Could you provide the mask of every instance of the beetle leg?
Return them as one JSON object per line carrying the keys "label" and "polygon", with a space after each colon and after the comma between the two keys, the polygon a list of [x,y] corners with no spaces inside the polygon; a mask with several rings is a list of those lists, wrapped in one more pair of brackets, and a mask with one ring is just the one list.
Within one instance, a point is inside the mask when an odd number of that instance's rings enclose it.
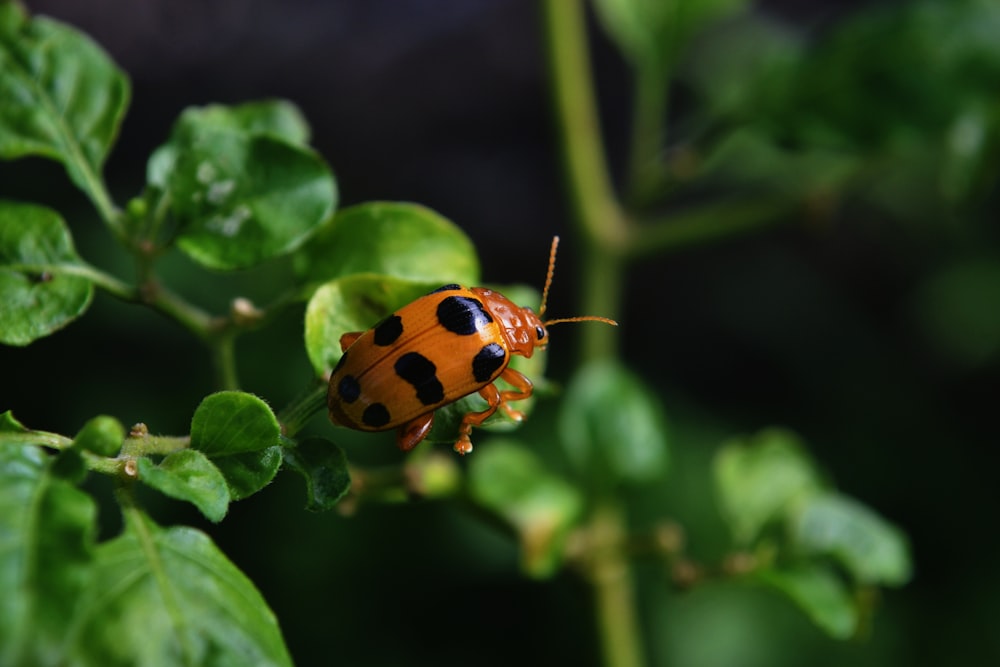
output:
{"label": "beetle leg", "polygon": [[347,350],[356,340],[362,336],[364,332],[348,332],[341,335],[339,342],[343,352]]}
{"label": "beetle leg", "polygon": [[531,380],[521,373],[509,367],[508,367],[498,376],[515,389],[510,390],[506,390],[499,393],[500,404],[508,415],[515,421],[521,421],[524,417],[524,413],[513,409],[508,405],[508,401],[513,401],[526,399],[532,395],[533,387]]}
{"label": "beetle leg", "polygon": [[473,448],[470,437],[473,426],[479,426],[496,411],[502,403],[502,397],[501,393],[494,384],[490,383],[480,389],[479,394],[487,401],[488,406],[485,410],[478,412],[472,412],[465,414],[459,429],[459,438],[453,447],[455,451],[463,455],[470,453]]}
{"label": "beetle leg", "polygon": [[400,426],[397,432],[397,444],[400,449],[404,451],[410,451],[426,437],[433,423],[434,412],[430,412],[415,418],[409,422]]}

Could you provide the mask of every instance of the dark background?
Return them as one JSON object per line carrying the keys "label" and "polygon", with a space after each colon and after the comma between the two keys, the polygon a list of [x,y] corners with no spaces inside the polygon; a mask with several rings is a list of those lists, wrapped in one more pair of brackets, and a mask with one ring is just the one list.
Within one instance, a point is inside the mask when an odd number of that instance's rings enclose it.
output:
{"label": "dark background", "polygon": [[[677,665],[990,664],[1000,658],[1000,640],[992,639],[1000,582],[995,571],[997,358],[971,366],[940,351],[920,330],[913,309],[914,296],[937,261],[930,242],[877,221],[842,220],[821,227],[793,225],[639,264],[630,276],[621,332],[624,357],[662,396],[673,423],[676,464],[667,513],[699,523],[711,512],[707,472],[713,449],[726,437],[779,423],[798,431],[838,486],[900,525],[912,539],[917,572],[910,586],[886,594],[869,638],[844,644],[825,639],[786,602],[759,591],[712,586],[676,596],[641,595],[650,655]],[[559,175],[537,5],[529,0],[186,1],[38,0],[29,9],[59,18],[92,35],[132,78],[132,105],[105,173],[119,203],[141,191],[147,159],[185,106],[283,96],[297,103],[312,126],[314,145],[333,166],[344,205],[378,199],[416,201],[460,224],[479,248],[486,281],[540,284],[551,234],[563,234],[564,246],[551,302],[554,315],[576,314],[574,243]],[[599,664],[588,591],[571,573],[541,584],[517,575],[515,548],[498,528],[451,505],[366,506],[353,518],[305,513],[299,481],[282,474],[271,488],[240,504],[220,526],[205,526],[196,515],[150,498],[160,518],[202,525],[259,586],[279,617],[292,653],[300,664]],[[205,353],[162,318],[99,294],[89,314],[66,330],[23,349],[0,349],[5,378],[0,403],[28,426],[72,434],[94,413],[111,413],[128,423],[144,420],[154,432],[186,432],[192,410],[212,386]],[[127,278],[131,268],[58,165],[29,160],[0,166],[0,195],[60,204],[84,257]],[[240,342],[243,385],[279,407],[295,395],[310,372],[300,345],[300,310]],[[624,164],[630,95],[627,67],[597,28],[592,33],[603,124],[613,166]],[[823,34],[862,2],[760,2],[757,8],[797,27],[807,38]],[[220,289],[204,290],[205,275],[181,258],[171,258],[163,269],[179,289],[210,308],[223,309],[234,288],[265,295],[269,287],[240,277],[219,277]],[[565,380],[574,354],[569,330],[551,352],[553,377]],[[692,551],[711,556],[721,538],[712,526],[692,535]],[[639,588],[664,586],[655,566],[641,566]],[[350,456],[370,457],[371,440],[359,440]]]}

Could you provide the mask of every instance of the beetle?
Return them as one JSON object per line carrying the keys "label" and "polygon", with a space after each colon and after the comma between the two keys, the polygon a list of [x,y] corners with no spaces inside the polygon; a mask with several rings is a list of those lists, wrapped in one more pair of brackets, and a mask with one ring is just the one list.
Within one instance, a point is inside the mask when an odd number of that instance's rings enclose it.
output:
{"label": "beetle", "polygon": [[[597,321],[617,326],[612,319],[595,316],[543,320],[559,241],[558,235],[553,239],[541,304],[537,314],[529,307],[520,307],[493,289],[447,284],[397,310],[364,332],[346,332],[339,341],[344,354],[330,375],[327,398],[330,420],[335,424],[362,431],[382,431],[396,428],[398,448],[408,452],[423,440],[431,429],[436,410],[477,391],[487,402],[486,410],[464,414],[454,450],[463,456],[472,451],[471,432],[501,407],[514,421],[521,421],[525,415],[508,404],[532,395],[533,383],[523,374],[508,366],[513,354],[530,357],[536,349],[545,349],[549,339],[547,327],[562,322]],[[512,388],[502,390],[494,384],[499,378]]]}

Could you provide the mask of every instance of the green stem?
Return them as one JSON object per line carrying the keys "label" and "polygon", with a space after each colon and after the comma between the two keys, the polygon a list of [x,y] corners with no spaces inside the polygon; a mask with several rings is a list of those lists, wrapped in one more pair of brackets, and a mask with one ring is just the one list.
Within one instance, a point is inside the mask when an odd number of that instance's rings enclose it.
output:
{"label": "green stem", "polygon": [[[587,41],[585,8],[582,0],[545,0],[545,25],[557,128],[560,134],[562,162],[569,197],[583,240],[584,254],[582,283],[587,314],[616,318],[621,300],[625,257],[633,235],[633,224],[621,206],[612,185],[600,130]],[[640,667],[644,660],[633,591],[631,565],[625,554],[626,517],[621,509],[609,502],[598,503],[587,530],[596,543],[586,562],[586,572],[594,593],[598,626],[606,665],[618,667]],[[594,324],[584,329],[584,352],[588,358],[610,358],[617,355],[617,333],[613,328]]]}
{"label": "green stem", "polygon": [[545,0],[547,42],[557,126],[560,136],[566,183],[577,220],[585,236],[612,252],[623,247],[628,238],[629,222],[615,195],[608,169],[601,135],[591,74],[589,52],[586,41],[586,25],[584,5],[580,0]]}
{"label": "green stem", "polygon": [[228,329],[211,340],[211,352],[216,378],[216,386],[225,390],[238,390],[240,386],[237,371],[235,349],[236,329]]}
{"label": "green stem", "polygon": [[621,508],[611,501],[605,501],[597,506],[587,527],[588,542],[591,552],[585,563],[585,572],[595,594],[596,602],[597,623],[600,630],[605,665],[615,667],[641,667],[645,662],[639,630],[636,601],[633,588],[630,563],[626,551],[626,519]]}
{"label": "green stem", "polygon": [[318,412],[326,408],[327,386],[325,382],[317,381],[282,410],[277,415],[283,434],[288,437],[292,437]]}
{"label": "green stem", "polygon": [[193,333],[203,339],[209,338],[219,327],[219,320],[206,312],[189,303],[171,291],[158,285],[148,285],[144,288],[131,285],[91,265],[84,263],[60,264],[17,265],[9,266],[12,270],[38,274],[43,273],[83,277],[115,297],[128,302],[145,304],[176,321]]}
{"label": "green stem", "polygon": [[650,221],[636,228],[630,250],[630,257],[639,258],[721,240],[756,231],[788,219],[788,214],[796,208],[796,202],[783,198],[763,198],[754,200],[742,199],[705,204],[687,210],[673,212],[667,217]]}

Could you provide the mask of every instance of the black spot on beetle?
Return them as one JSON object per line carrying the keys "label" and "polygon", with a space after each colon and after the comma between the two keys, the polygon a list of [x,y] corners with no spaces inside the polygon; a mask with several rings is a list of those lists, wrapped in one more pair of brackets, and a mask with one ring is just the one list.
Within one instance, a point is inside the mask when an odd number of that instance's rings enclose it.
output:
{"label": "black spot on beetle", "polygon": [[400,357],[395,363],[394,367],[397,374],[413,386],[416,390],[418,399],[425,405],[431,405],[444,400],[443,386],[436,376],[436,366],[427,358],[417,352],[408,352]]}
{"label": "black spot on beetle", "polygon": [[506,352],[502,346],[496,343],[489,343],[480,350],[473,359],[472,364],[472,368],[473,374],[477,382],[488,382],[493,376],[503,365],[506,359]]}
{"label": "black spot on beetle", "polygon": [[359,398],[361,390],[360,385],[355,377],[351,375],[345,375],[338,384],[338,394],[341,400],[345,403],[352,403]]}
{"label": "black spot on beetle", "polygon": [[540,326],[536,326],[535,329],[537,340],[542,340],[545,336],[545,332],[544,328]]}
{"label": "black spot on beetle", "polygon": [[483,305],[479,300],[467,297],[457,296],[448,296],[440,302],[437,309],[437,317],[440,324],[451,332],[461,335],[471,335],[476,333],[489,323],[493,322],[491,315],[485,310]]}
{"label": "black spot on beetle", "polygon": [[383,426],[389,423],[390,419],[390,414],[384,404],[380,403],[374,403],[365,408],[362,415],[362,422],[366,425],[375,428]]}
{"label": "black spot on beetle", "polygon": [[458,290],[462,289],[461,285],[452,283],[454,284],[450,284],[444,285],[436,289],[428,294],[433,294],[446,291],[451,291]]}
{"label": "black spot on beetle", "polygon": [[379,346],[389,346],[399,338],[403,331],[402,320],[400,316],[394,314],[385,318],[374,327],[373,336],[375,344]]}

